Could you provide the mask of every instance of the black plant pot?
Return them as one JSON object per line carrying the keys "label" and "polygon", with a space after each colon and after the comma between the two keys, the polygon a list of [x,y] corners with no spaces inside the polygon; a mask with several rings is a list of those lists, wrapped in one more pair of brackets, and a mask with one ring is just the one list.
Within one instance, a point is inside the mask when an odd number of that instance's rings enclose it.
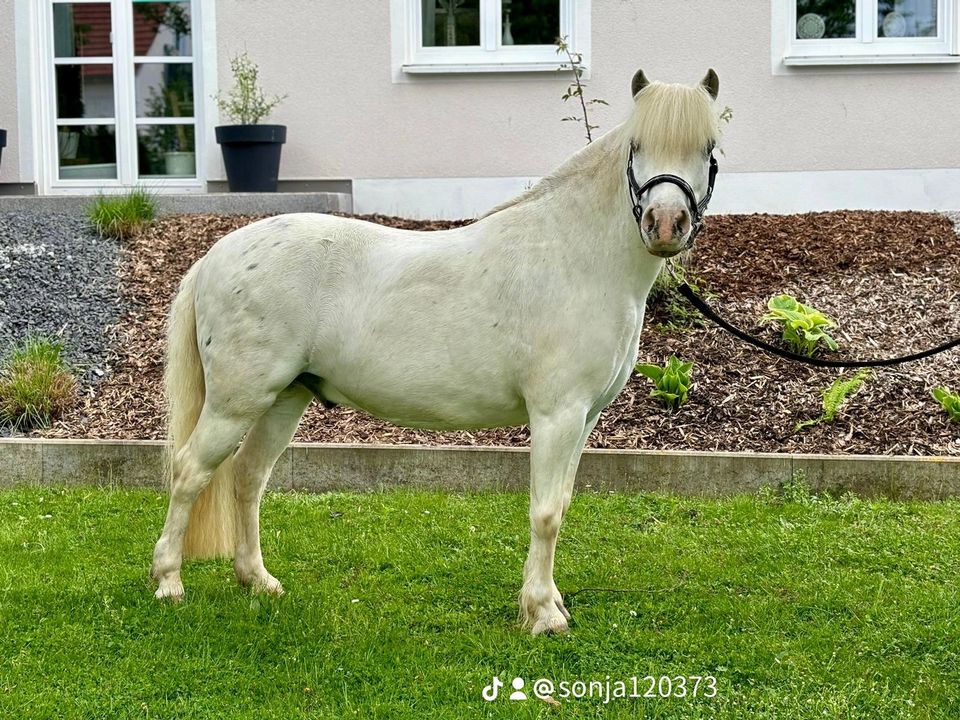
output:
{"label": "black plant pot", "polygon": [[278,125],[261,125],[237,125],[219,126],[215,128],[216,139],[221,146],[230,192],[277,192],[277,187],[282,146],[286,138],[286,126]]}
{"label": "black plant pot", "polygon": [[2,161],[2,149],[6,146],[7,136],[7,131],[3,129],[0,129],[0,161]]}

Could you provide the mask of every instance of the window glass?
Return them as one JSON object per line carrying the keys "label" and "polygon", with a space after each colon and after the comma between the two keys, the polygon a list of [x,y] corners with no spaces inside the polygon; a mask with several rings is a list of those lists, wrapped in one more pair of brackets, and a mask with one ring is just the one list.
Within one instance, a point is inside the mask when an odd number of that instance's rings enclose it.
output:
{"label": "window glass", "polygon": [[801,39],[824,39],[856,38],[856,0],[796,0],[797,16],[796,38]]}
{"label": "window glass", "polygon": [[193,66],[189,63],[136,63],[135,68],[136,117],[194,117]]}
{"label": "window glass", "polygon": [[133,2],[133,15],[134,55],[139,56],[192,56],[191,18],[189,1],[182,2]]}
{"label": "window glass", "polygon": [[193,124],[155,124],[155,125],[138,125],[138,173],[140,177],[151,176],[178,177],[196,177],[195,152],[195,133]]}
{"label": "window glass", "polygon": [[560,33],[560,0],[502,0],[502,45],[553,45]]}
{"label": "window glass", "polygon": [[936,37],[938,32],[937,13],[937,0],[879,0],[877,21],[878,25],[878,37],[883,38],[914,37]]}
{"label": "window glass", "polygon": [[458,46],[478,46],[480,42],[480,15],[479,0],[422,0],[423,32],[423,47]]}
{"label": "window glass", "polygon": [[54,53],[56,58],[87,57],[112,57],[111,26],[111,12],[109,3],[55,3],[53,7],[54,37]]}
{"label": "window glass", "polygon": [[59,177],[64,180],[95,179],[117,179],[116,148],[115,132],[113,125],[69,125],[57,127]]}
{"label": "window glass", "polygon": [[114,117],[114,96],[113,67],[109,64],[70,64],[55,66],[57,109],[57,118],[62,119],[85,118],[98,118],[105,119]]}

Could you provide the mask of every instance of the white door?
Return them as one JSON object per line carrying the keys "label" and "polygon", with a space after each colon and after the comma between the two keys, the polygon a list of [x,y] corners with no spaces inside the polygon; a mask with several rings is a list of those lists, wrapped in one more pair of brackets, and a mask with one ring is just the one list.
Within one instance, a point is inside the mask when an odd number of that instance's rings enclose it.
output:
{"label": "white door", "polygon": [[40,191],[45,192],[107,190],[138,185],[159,189],[184,190],[200,187],[197,132],[201,98],[199,69],[195,57],[198,2],[194,0],[167,0],[159,3],[140,0],[43,0],[39,51],[40,61],[39,115],[42,123]]}

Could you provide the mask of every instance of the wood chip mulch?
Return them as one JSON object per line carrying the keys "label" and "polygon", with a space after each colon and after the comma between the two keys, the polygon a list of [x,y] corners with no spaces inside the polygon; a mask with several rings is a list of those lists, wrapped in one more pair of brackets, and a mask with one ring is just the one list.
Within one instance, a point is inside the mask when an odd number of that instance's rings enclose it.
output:
{"label": "wood chip mulch", "polygon": [[[769,297],[785,292],[827,313],[840,324],[836,336],[842,357],[885,357],[928,348],[960,333],[960,242],[949,219],[934,213],[849,211],[785,216],[753,215],[712,216],[689,262],[690,273],[710,295],[713,306],[734,323],[767,340],[778,340],[775,328],[759,323]],[[683,330],[663,330],[672,317],[667,297],[649,308],[640,347],[640,361],[661,362],[671,354],[694,362],[694,385],[688,404],[670,413],[649,396],[649,381],[636,375],[603,415],[589,442],[592,447],[702,450],[932,455],[960,455],[960,425],[950,422],[930,395],[931,388],[942,384],[960,392],[960,350],[919,362],[875,371],[859,392],[848,400],[835,422],[793,433],[796,422],[819,415],[821,393],[840,373],[791,363],[769,356],[700,321]],[[113,348],[107,377],[90,389],[65,417],[40,434],[49,437],[154,439],[163,438],[162,371],[165,314],[180,277],[221,236],[258,218],[250,216],[191,215],[162,218],[126,246],[120,271],[126,311],[120,324],[108,330]],[[456,433],[401,429],[345,407],[326,411],[316,403],[307,411],[296,439],[301,441],[489,445],[525,445],[529,439],[525,427]],[[411,229],[441,229],[464,223],[414,221],[369,215],[368,220]]]}

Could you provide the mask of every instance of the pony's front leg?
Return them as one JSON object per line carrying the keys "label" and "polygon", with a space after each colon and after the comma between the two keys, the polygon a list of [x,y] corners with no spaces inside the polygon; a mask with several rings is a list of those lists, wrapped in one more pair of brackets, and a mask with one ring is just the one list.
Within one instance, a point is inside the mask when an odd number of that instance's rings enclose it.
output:
{"label": "pony's front leg", "polygon": [[520,597],[520,612],[524,627],[531,629],[533,634],[567,632],[569,617],[553,579],[553,568],[557,536],[568,499],[567,488],[572,487],[585,437],[585,412],[581,409],[568,409],[549,415],[531,416],[531,448],[530,517],[531,541],[528,557],[524,567],[524,581]]}

